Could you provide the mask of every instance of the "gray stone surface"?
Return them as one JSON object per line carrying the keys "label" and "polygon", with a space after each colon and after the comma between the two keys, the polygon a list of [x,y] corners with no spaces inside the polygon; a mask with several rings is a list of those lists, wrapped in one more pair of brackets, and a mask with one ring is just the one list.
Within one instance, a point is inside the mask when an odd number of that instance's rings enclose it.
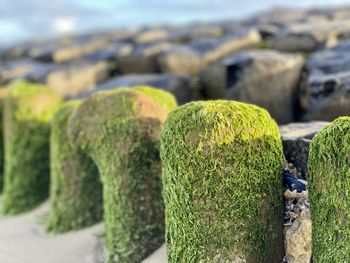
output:
{"label": "gray stone surface", "polygon": [[190,101],[192,97],[191,80],[188,76],[184,75],[155,74],[145,74],[143,75],[131,74],[115,78],[104,83],[98,86],[91,90],[85,92],[78,96],[80,98],[84,98],[95,92],[114,89],[120,87],[145,86],[150,86],[166,90],[174,94],[179,104],[182,104]]}
{"label": "gray stone surface", "polygon": [[300,77],[300,73],[303,65],[303,58],[299,55],[281,53],[276,51],[268,50],[253,50],[238,53],[221,61],[217,64],[203,71],[200,76],[202,85],[207,98],[211,99],[224,98],[237,100],[254,104],[266,108],[275,119],[280,123],[286,123],[294,120],[294,105],[297,101],[296,92]]}
{"label": "gray stone surface", "polygon": [[100,62],[92,63],[80,62],[76,64],[57,70],[51,72],[47,75],[46,79],[46,83],[62,96],[66,97],[70,97],[75,96],[86,90],[91,89],[102,82],[107,80],[110,76],[110,71],[109,64],[105,61],[98,61]]}
{"label": "gray stone surface", "polygon": [[283,30],[279,32],[276,36],[271,42],[272,46],[277,49],[283,51],[297,51],[310,52],[318,50],[324,48],[331,47],[337,44],[339,39],[343,38],[350,34],[350,20],[325,21],[311,21],[307,23],[297,23],[289,25]]}
{"label": "gray stone surface", "polygon": [[307,166],[309,150],[309,145],[313,137],[329,123],[327,122],[309,122],[307,123],[292,123],[285,125],[279,126],[282,141],[284,154],[287,161],[293,163],[297,169],[297,170],[301,172],[303,176],[307,178]]}
{"label": "gray stone surface", "polygon": [[322,120],[331,121],[340,116],[346,115],[350,115],[350,41],[347,41],[332,48],[313,53],[308,60],[307,65],[308,65],[309,75],[303,90],[301,90],[300,99],[302,102],[303,109],[306,113],[303,119],[310,120]]}

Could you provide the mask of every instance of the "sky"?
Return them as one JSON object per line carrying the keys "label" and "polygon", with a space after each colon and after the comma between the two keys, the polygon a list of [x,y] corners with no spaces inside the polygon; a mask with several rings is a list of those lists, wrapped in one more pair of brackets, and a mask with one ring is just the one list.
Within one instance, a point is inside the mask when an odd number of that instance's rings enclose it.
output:
{"label": "sky", "polygon": [[278,0],[164,0],[0,0],[0,45],[8,45],[12,43],[38,37],[46,37],[64,33],[77,32],[82,32],[126,26],[135,26],[164,23],[174,24],[195,21],[217,20],[229,18],[240,19],[271,7],[282,6],[298,7],[321,6],[330,6],[346,4],[350,5],[350,0],[296,0],[290,1]]}

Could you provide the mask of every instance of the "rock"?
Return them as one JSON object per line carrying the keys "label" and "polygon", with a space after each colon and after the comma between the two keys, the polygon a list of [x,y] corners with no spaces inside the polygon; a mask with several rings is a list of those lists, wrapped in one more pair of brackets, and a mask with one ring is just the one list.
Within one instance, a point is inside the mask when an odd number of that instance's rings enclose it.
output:
{"label": "rock", "polygon": [[192,41],[187,45],[191,48],[200,54],[202,61],[202,66],[206,66],[211,64],[239,50],[250,47],[255,46],[260,43],[261,39],[260,35],[256,29],[245,29],[237,32],[231,33],[222,37],[217,39],[211,38],[205,38]]}
{"label": "rock", "polygon": [[49,86],[53,88],[56,92],[65,97],[70,97],[75,96],[84,91],[92,88],[101,83],[109,78],[110,74],[109,64],[105,61],[101,61],[96,63],[90,63],[80,62],[76,64],[60,69],[51,72],[47,75],[46,82]]}
{"label": "rock", "polygon": [[161,72],[175,74],[193,74],[197,73],[201,66],[201,59],[200,55],[196,51],[192,49],[187,46],[176,46],[166,51],[159,55],[158,60],[159,67]]}
{"label": "rock", "polygon": [[284,253],[282,224],[283,212],[281,198],[281,170],[283,166],[283,153],[277,125],[265,110],[256,106],[232,101],[201,101],[188,103],[171,112],[163,128],[161,138],[161,158],[162,162],[163,194],[165,205],[167,236],[166,243],[169,262],[180,262],[184,259],[190,259],[194,262],[262,262],[281,263]]}
{"label": "rock", "polygon": [[130,55],[132,53],[133,49],[133,45],[129,43],[125,42],[119,42],[111,44],[107,46],[83,57],[83,59],[94,62],[98,62],[103,60],[108,61],[113,61],[117,60],[117,58]]}
{"label": "rock", "polygon": [[169,41],[177,43],[187,43],[196,39],[205,38],[216,38],[220,37],[224,34],[224,30],[222,26],[213,24],[194,23],[192,24],[181,27],[179,27],[169,31],[169,33],[166,39]]}
{"label": "rock", "polygon": [[338,38],[342,38],[342,36],[350,34],[350,20],[342,20],[340,21],[321,21],[305,23],[300,23],[289,25],[286,29],[282,31],[271,41],[271,45],[275,48],[282,51],[287,51],[296,52],[294,51],[310,52],[329,47],[336,45],[338,41]]}
{"label": "rock", "polygon": [[340,116],[346,115],[350,115],[350,58],[349,54],[350,48],[350,40],[327,50],[316,52],[310,56],[307,62],[309,73],[306,83],[300,95],[301,104],[305,112],[304,119],[307,120],[322,120],[331,121]]}
{"label": "rock", "polygon": [[307,179],[307,167],[309,150],[309,146],[312,138],[322,129],[330,123],[326,122],[310,122],[308,123],[293,123],[285,125],[279,127],[282,141],[284,154],[287,161],[294,164],[298,171]]}
{"label": "rock", "polygon": [[77,97],[84,98],[98,91],[109,90],[114,89],[120,87],[127,87],[140,86],[144,85],[162,89],[170,92],[174,94],[179,104],[183,104],[192,100],[191,80],[188,76],[182,75],[157,74],[150,74],[142,75],[130,74],[132,75],[127,75],[116,78],[102,84],[89,91],[84,92]]}
{"label": "rock", "polygon": [[117,59],[117,63],[119,71],[123,74],[138,73],[156,73],[160,71],[157,58],[161,53],[166,51],[173,47],[173,44],[166,42],[159,42],[161,43],[148,44],[135,47],[132,53],[125,56],[122,56]]}
{"label": "rock", "polygon": [[299,81],[304,59],[299,55],[281,53],[276,51],[268,50],[253,50],[239,53],[224,59],[215,65],[201,72],[200,77],[205,94],[210,99],[214,99],[221,98],[232,99],[255,104],[262,107],[266,108],[275,119],[280,123],[286,123],[294,120],[294,112],[297,99],[295,95]]}
{"label": "rock", "polygon": [[307,209],[302,211],[299,217],[295,220],[291,226],[287,227],[286,226],[285,235],[286,259],[288,263],[310,263],[312,255],[312,227],[311,214],[309,209]]}
{"label": "rock", "polygon": [[166,28],[162,28],[160,27],[158,28],[150,28],[140,32],[133,38],[133,42],[138,45],[143,44],[155,42],[159,41],[164,40],[167,38],[168,34],[168,30]]}
{"label": "rock", "polygon": [[51,72],[55,70],[60,69],[60,67],[52,64],[38,62],[30,59],[23,59],[21,60],[16,60],[6,63],[0,67],[0,81],[4,83],[10,82],[14,80],[21,80],[19,79],[26,80],[36,82],[45,82],[47,75]]}

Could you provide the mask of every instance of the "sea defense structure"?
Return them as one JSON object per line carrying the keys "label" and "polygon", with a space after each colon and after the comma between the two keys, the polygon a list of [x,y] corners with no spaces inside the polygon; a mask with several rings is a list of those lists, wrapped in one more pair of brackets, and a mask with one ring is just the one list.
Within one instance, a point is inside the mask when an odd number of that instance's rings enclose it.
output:
{"label": "sea defense structure", "polygon": [[110,257],[109,262],[128,262],[132,263],[139,262],[150,254],[164,242],[164,205],[162,197],[161,166],[159,151],[161,129],[169,111],[176,107],[175,98],[168,92],[148,87],[133,87],[131,88],[120,88],[110,91],[97,92],[88,97],[75,111],[71,117],[68,126],[68,133],[71,142],[90,156],[98,168],[103,186],[104,218],[106,233],[106,242]]}
{"label": "sea defense structure", "polygon": [[62,98],[47,86],[25,82],[17,82],[10,86],[9,92],[4,101],[4,118],[3,122],[5,151],[5,168],[3,198],[3,212],[6,214],[15,214],[32,209],[43,201],[48,197],[49,179],[49,145],[50,127],[49,123],[52,116],[61,103]]}
{"label": "sea defense structure", "polygon": [[70,142],[68,138],[67,127],[69,119],[74,110],[81,104],[80,100],[63,103],[53,117],[51,123],[50,152],[51,163],[50,178],[50,194],[51,208],[49,217],[47,223],[47,230],[58,233],[78,229],[89,226],[102,220],[103,211],[102,196],[102,185],[100,181],[97,167],[91,159],[79,149],[75,148]]}
{"label": "sea defense structure", "polygon": [[350,181],[350,117],[339,117],[334,121],[318,133],[311,141],[310,148],[308,165],[309,179],[309,196],[311,208],[313,229],[313,255],[314,261],[318,263],[327,262],[332,262],[337,263],[349,261],[350,249],[350,221],[348,220],[350,205],[349,195]]}
{"label": "sea defense structure", "polygon": [[284,251],[282,230],[283,212],[281,194],[283,163],[282,145],[277,125],[266,110],[253,105],[231,101],[217,100],[219,101],[193,102],[184,105],[171,112],[164,126],[161,137],[161,150],[163,189],[166,223],[166,243],[169,262],[180,262],[184,259],[188,262],[282,262]]}
{"label": "sea defense structure", "polygon": [[4,152],[3,133],[3,115],[4,99],[6,96],[8,92],[9,88],[2,87],[1,89],[0,87],[0,193],[1,193],[3,189],[3,185],[4,167]]}

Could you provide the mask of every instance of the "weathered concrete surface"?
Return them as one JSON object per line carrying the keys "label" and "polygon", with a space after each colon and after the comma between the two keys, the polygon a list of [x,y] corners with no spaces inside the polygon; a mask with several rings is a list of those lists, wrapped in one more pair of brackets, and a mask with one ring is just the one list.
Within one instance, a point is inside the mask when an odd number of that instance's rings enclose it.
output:
{"label": "weathered concrete surface", "polygon": [[307,166],[309,151],[309,147],[311,140],[316,134],[318,132],[324,128],[330,122],[310,122],[306,123],[292,123],[285,125],[279,126],[283,147],[285,157],[289,163],[293,163],[297,169],[301,174],[307,178]]}
{"label": "weathered concrete surface", "polygon": [[311,55],[307,63],[309,72],[309,75],[305,85],[300,94],[300,100],[303,109],[306,113],[304,117],[305,120],[320,120],[331,121],[340,116],[349,115],[350,111],[350,41],[347,41],[332,48],[317,52]]}
{"label": "weathered concrete surface", "polygon": [[213,66],[203,71],[200,75],[201,80],[206,96],[211,99],[216,99],[221,98],[232,99],[254,104],[266,108],[277,122],[282,124],[290,122],[294,120],[294,108],[297,101],[296,94],[301,72],[303,65],[303,59],[301,55],[289,54],[271,50],[252,50],[241,52],[222,60]]}
{"label": "weathered concrete surface", "polygon": [[[50,235],[45,233],[45,228],[42,222],[49,211],[49,200],[38,208],[30,212],[14,217],[0,217],[0,263],[22,263],[26,262],[45,263],[104,263],[107,259],[107,253],[104,244],[103,236],[104,230],[102,223],[78,231],[74,231],[59,235]],[[144,263],[166,263],[167,259],[164,245],[142,262]]]}

